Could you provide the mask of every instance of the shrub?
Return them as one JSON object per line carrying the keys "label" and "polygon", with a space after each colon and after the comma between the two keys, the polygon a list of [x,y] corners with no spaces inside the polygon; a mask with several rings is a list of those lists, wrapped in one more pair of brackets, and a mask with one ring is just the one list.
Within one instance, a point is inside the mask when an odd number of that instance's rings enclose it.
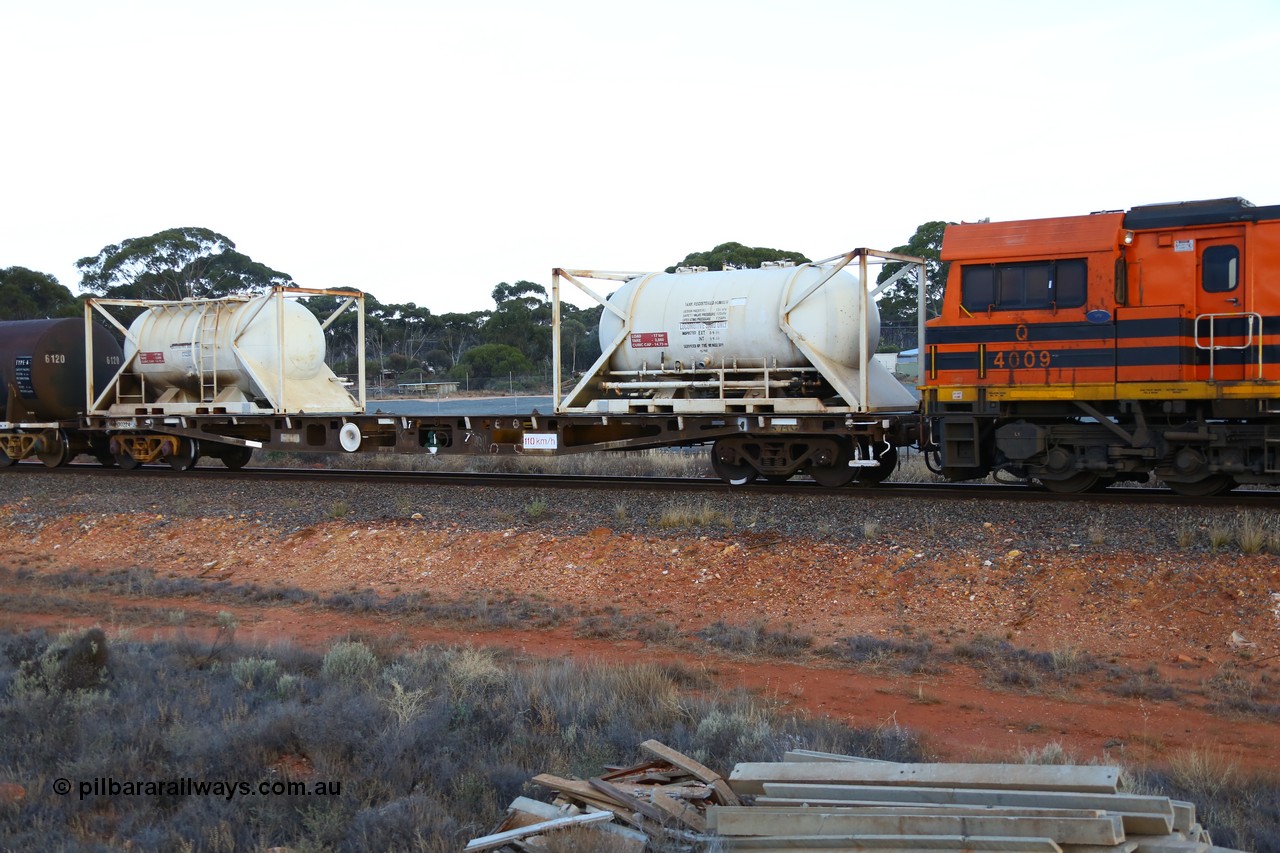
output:
{"label": "shrub", "polygon": [[934,657],[932,645],[927,639],[906,639],[902,640],[874,637],[867,635],[857,635],[836,641],[823,650],[823,654],[842,661],[873,668],[883,668],[900,674],[918,674],[938,671],[939,667]]}
{"label": "shrub", "polygon": [[765,622],[755,622],[749,625],[733,625],[720,620],[697,632],[696,636],[713,646],[727,651],[751,655],[768,655],[789,657],[811,648],[813,639],[811,635],[795,632],[789,624],[781,631],[768,629]]}
{"label": "shrub", "polygon": [[373,682],[380,670],[380,664],[370,649],[359,641],[344,641],[334,645],[325,656],[321,668],[321,677],[330,682],[343,686],[365,686]]}
{"label": "shrub", "polygon": [[[68,633],[60,636],[52,643],[41,648],[37,645],[16,646],[10,650],[11,660],[16,656],[18,668],[11,689],[18,695],[53,695],[91,690],[104,684],[109,678],[109,654],[106,637],[101,628],[96,627],[79,634]],[[29,657],[21,657],[25,650]]]}
{"label": "shrub", "polygon": [[232,676],[238,684],[247,690],[252,690],[272,684],[278,683],[280,676],[278,663],[274,660],[256,657],[247,657],[238,659],[232,662],[230,669]]}

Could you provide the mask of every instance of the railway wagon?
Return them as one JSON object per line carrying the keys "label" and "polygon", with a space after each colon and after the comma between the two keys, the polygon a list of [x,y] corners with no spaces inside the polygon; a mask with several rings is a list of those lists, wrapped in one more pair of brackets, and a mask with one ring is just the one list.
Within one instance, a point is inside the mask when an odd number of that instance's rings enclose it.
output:
{"label": "railway wagon", "polygon": [[[828,487],[881,482],[895,469],[898,447],[916,442],[917,400],[873,355],[879,342],[879,316],[874,295],[903,275],[923,268],[923,259],[863,248],[813,263],[773,262],[756,269],[681,268],[669,273],[624,273],[555,269],[552,290],[557,306],[563,278],[604,306],[599,331],[602,355],[556,405],[556,415],[576,424],[598,419],[597,434],[607,443],[609,418],[629,417],[650,428],[663,420],[689,426],[690,443],[711,443],[711,463],[719,478],[735,486],[761,479],[778,483],[801,473]],[[900,265],[896,276],[871,287],[871,271],[888,262]],[[624,282],[606,301],[583,281]],[[719,427],[713,435],[698,427]]]}
{"label": "railway wagon", "polygon": [[[5,408],[0,420],[0,468],[25,457],[35,457],[51,468],[62,464],[78,453],[89,453],[105,460],[111,458],[104,436],[87,434],[80,429],[79,414],[84,411],[84,390],[86,378],[86,336],[84,324],[75,318],[0,321],[0,380],[5,392]],[[99,382],[106,382],[123,362],[121,349],[105,328],[98,326],[90,329],[95,353],[89,373]]]}
{"label": "railway wagon", "polygon": [[1054,492],[1082,492],[1120,481],[1160,478],[1176,493],[1211,496],[1243,484],[1280,484],[1280,206],[1257,207],[1239,197],[1145,206],[1060,218],[953,225],[945,231],[941,257],[951,265],[939,315],[927,323],[921,380],[926,455],[937,472],[953,480],[996,476],[1038,481]]}

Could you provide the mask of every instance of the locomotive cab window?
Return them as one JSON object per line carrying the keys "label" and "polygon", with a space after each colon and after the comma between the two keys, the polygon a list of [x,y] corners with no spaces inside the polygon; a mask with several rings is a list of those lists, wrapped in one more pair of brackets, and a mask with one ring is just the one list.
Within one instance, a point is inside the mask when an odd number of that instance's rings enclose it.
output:
{"label": "locomotive cab window", "polygon": [[1238,283],[1239,257],[1239,248],[1233,245],[1218,245],[1205,248],[1202,255],[1202,287],[1205,292],[1229,292],[1235,289]]}
{"label": "locomotive cab window", "polygon": [[961,302],[966,311],[1016,310],[1080,307],[1086,302],[1087,263],[1084,259],[1063,260],[987,265],[963,266],[961,284]]}

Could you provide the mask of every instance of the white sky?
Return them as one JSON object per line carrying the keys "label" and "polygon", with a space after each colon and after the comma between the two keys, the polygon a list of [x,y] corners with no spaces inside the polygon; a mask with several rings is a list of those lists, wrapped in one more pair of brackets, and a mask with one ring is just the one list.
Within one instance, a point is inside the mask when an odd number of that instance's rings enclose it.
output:
{"label": "white sky", "polygon": [[208,227],[232,239],[241,251],[311,287],[358,286],[386,302],[415,302],[439,313],[490,308],[493,285],[525,278],[549,286],[551,267],[649,271],[729,240],[826,257],[860,246],[885,249],[905,242],[923,221],[1068,215],[1155,202],[1241,195],[1258,204],[1280,204],[1280,4],[1276,0],[1199,2],[910,2],[906,0],[650,0],[623,4],[604,0],[447,0],[128,2],[0,0],[0,268],[17,264],[51,274],[77,291],[75,261],[109,244],[179,226]]}

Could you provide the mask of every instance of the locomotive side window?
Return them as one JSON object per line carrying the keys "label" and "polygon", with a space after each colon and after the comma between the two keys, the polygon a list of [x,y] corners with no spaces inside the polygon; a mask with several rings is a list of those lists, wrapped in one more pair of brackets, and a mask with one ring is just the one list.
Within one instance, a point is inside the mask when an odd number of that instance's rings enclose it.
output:
{"label": "locomotive side window", "polygon": [[962,272],[961,299],[963,307],[970,312],[979,311],[985,312],[995,302],[994,277],[994,269],[989,266],[965,266]]}
{"label": "locomotive side window", "polygon": [[1059,307],[1076,307],[1084,305],[1086,300],[1087,266],[1085,260],[1064,260],[1056,262],[1055,278],[1053,284],[1054,300]]}
{"label": "locomotive side window", "polygon": [[1231,245],[1218,245],[1205,248],[1202,255],[1202,287],[1205,292],[1228,292],[1234,290],[1238,285],[1239,251],[1238,247]]}
{"label": "locomotive side window", "polygon": [[962,273],[961,305],[968,311],[1043,309],[1054,307],[1077,307],[1085,304],[1087,272],[1086,260],[1081,259],[976,266],[964,266]]}

